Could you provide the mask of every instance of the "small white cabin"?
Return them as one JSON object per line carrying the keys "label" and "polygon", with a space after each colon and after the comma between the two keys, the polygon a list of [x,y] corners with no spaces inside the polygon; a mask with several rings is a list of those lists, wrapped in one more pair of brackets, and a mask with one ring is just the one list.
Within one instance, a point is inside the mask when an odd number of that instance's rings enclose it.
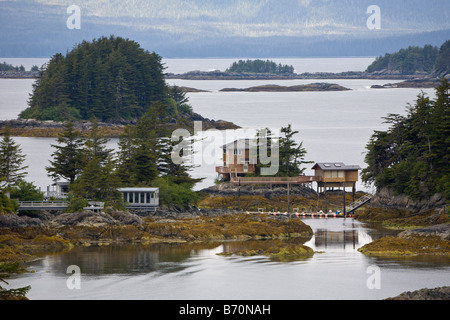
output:
{"label": "small white cabin", "polygon": [[47,190],[45,194],[46,198],[64,199],[67,197],[69,190],[69,185],[70,183],[66,181],[61,181],[55,180],[55,181],[51,186],[47,186]]}
{"label": "small white cabin", "polygon": [[159,188],[121,188],[117,189],[123,194],[124,203],[125,201],[127,208],[131,209],[135,209],[150,210],[155,211],[159,206]]}

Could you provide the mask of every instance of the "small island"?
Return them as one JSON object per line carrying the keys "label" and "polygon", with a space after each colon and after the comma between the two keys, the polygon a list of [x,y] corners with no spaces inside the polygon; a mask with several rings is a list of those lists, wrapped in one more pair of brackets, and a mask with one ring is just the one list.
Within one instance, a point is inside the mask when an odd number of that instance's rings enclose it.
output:
{"label": "small island", "polygon": [[[191,88],[169,86],[165,80],[164,69],[160,55],[143,50],[137,42],[112,36],[82,42],[65,55],[55,54],[42,69],[33,68],[33,72],[37,74],[27,108],[21,112],[18,119],[0,122],[0,135],[8,125],[12,136],[45,137],[56,137],[63,132],[64,123],[71,120],[76,128],[86,135],[91,127],[94,118],[101,129],[101,134],[108,137],[121,137],[127,125],[135,125],[151,108],[159,113],[153,117],[159,122],[153,125],[174,130],[178,128],[192,129],[194,121],[202,121],[205,130],[213,128],[219,130],[236,129],[240,127],[224,120],[207,119],[194,112],[186,96],[186,92],[201,91]],[[6,69],[5,73],[18,72],[25,72],[23,67],[16,68],[2,63],[0,70]]]}
{"label": "small island", "polygon": [[294,67],[291,65],[286,65],[278,64],[273,61],[269,60],[264,61],[259,59],[255,60],[239,60],[238,62],[234,62],[225,72],[232,73],[258,73],[277,74],[290,75],[294,74]]}
{"label": "small island", "polygon": [[225,88],[219,91],[224,92],[303,92],[326,91],[347,91],[352,89],[346,88],[337,84],[323,83],[312,83],[314,84],[300,85],[289,86],[269,85],[257,86],[243,89],[233,88]]}

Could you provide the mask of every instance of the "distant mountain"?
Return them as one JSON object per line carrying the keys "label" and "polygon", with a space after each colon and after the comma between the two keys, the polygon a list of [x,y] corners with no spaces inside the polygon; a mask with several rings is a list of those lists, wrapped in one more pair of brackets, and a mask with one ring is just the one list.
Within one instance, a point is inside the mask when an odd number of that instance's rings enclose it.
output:
{"label": "distant mountain", "polygon": [[[308,56],[377,56],[412,45],[421,46],[428,44],[436,46],[447,40],[450,33],[450,13],[447,0],[376,0],[381,10],[381,30],[369,30],[366,23],[370,16],[367,12],[368,7],[373,4],[373,0],[286,0],[282,1],[268,0],[229,0],[225,1],[207,0],[105,0],[98,1],[80,0],[22,0],[8,1],[0,0],[0,57],[48,57],[57,52],[65,52],[81,41],[111,35],[127,37],[141,43],[144,48],[158,53],[164,57],[255,57]],[[78,5],[81,10],[81,29],[68,30],[66,23],[71,15],[66,9],[73,4]]]}

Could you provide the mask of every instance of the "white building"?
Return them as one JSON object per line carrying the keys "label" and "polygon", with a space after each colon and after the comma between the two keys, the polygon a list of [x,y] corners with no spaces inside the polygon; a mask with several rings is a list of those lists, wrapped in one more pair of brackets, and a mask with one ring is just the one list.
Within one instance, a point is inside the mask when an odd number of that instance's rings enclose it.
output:
{"label": "white building", "polygon": [[137,209],[155,211],[159,206],[159,188],[121,188],[117,189],[123,194],[124,203],[125,202],[128,209]]}

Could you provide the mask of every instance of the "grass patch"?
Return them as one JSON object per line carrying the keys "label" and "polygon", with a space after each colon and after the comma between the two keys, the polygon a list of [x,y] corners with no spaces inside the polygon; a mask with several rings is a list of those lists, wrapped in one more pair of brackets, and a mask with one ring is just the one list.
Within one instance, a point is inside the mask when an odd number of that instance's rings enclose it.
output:
{"label": "grass patch", "polygon": [[370,243],[360,248],[358,251],[366,255],[379,256],[401,256],[424,255],[431,255],[450,256],[450,242],[439,237],[435,236],[426,236],[428,237],[414,235],[413,236],[403,237],[392,237],[390,236],[381,238]]}

